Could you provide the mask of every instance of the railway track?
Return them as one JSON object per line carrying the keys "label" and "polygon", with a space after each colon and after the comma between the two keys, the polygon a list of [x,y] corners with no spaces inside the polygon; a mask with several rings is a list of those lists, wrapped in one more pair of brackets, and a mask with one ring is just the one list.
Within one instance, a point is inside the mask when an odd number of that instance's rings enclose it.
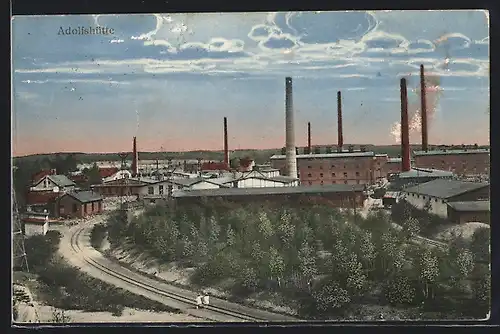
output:
{"label": "railway track", "polygon": [[[133,276],[140,276],[132,272],[128,275],[112,269],[98,262],[85,254],[84,248],[81,244],[81,235],[86,231],[86,227],[78,227],[76,231],[71,236],[70,243],[73,250],[85,264],[109,276],[161,298],[167,298],[173,301],[182,308],[186,310],[193,310],[189,313],[211,320],[224,321],[247,321],[256,322],[280,320],[283,321],[298,320],[286,316],[252,309],[252,312],[247,312],[234,310],[234,308],[245,308],[240,305],[236,305],[231,309],[227,306],[225,307],[219,304],[227,304],[229,303],[212,297],[210,305],[205,305],[203,309],[196,309],[195,294],[191,292],[186,291],[182,293],[176,293],[157,286],[160,285],[147,277],[134,278]],[[120,271],[128,272],[128,269],[120,268]],[[261,313],[262,315],[258,316],[248,313]]]}

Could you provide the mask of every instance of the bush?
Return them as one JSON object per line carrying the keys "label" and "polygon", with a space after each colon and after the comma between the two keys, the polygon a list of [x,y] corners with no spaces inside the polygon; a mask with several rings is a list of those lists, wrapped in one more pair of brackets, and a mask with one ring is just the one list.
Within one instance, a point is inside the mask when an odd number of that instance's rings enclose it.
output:
{"label": "bush", "polygon": [[107,232],[107,227],[103,224],[98,224],[94,225],[91,231],[90,238],[91,245],[96,249],[100,249],[103,241],[106,236]]}
{"label": "bush", "polygon": [[60,240],[60,233],[57,231],[50,231],[45,235],[35,235],[25,239],[25,247],[28,263],[32,272],[37,272],[44,269],[51,260],[56,253],[58,249]]}

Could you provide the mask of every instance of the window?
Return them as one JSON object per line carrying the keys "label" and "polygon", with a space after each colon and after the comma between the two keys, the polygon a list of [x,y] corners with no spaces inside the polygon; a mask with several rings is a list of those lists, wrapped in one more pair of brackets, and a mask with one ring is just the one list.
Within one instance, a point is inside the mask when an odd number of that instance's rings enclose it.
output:
{"label": "window", "polygon": [[347,168],[345,164],[344,164],[343,168],[346,169]]}
{"label": "window", "polygon": [[331,169],[335,169],[335,165],[331,165]]}
{"label": "window", "polygon": [[358,172],[356,172],[356,176],[360,176],[360,173]]}
{"label": "window", "polygon": [[163,195],[164,191],[164,186],[163,185],[159,185],[159,194],[162,195]]}
{"label": "window", "polygon": [[310,181],[307,183],[310,185],[312,185],[312,182]]}
{"label": "window", "polygon": [[357,166],[356,164],[356,168],[359,169],[360,167],[359,163]]}
{"label": "window", "polygon": [[306,167],[309,169],[313,168],[309,165],[309,166]]}
{"label": "window", "polygon": [[320,173],[320,177],[323,177],[323,173]]}
{"label": "window", "polygon": [[321,164],[319,168],[322,170],[323,168],[323,166]]}
{"label": "window", "polygon": [[148,187],[148,193],[149,195],[153,195],[154,193],[154,188],[152,187]]}
{"label": "window", "polygon": [[312,174],[310,173],[307,174],[308,177],[312,177]]}
{"label": "window", "polygon": [[348,176],[346,171],[345,173],[344,171],[344,177],[347,177]]}
{"label": "window", "polygon": [[95,206],[93,205],[96,203],[92,202],[91,205],[91,211],[93,212],[95,210]]}
{"label": "window", "polygon": [[332,184],[336,184],[336,183],[335,179],[333,182],[332,180]]}
{"label": "window", "polygon": [[357,184],[360,184],[360,180],[356,180]]}
{"label": "window", "polygon": [[322,186],[324,183],[323,181],[320,182]]}
{"label": "window", "polygon": [[77,204],[73,204],[72,206],[72,210],[73,212],[77,212],[78,210]]}
{"label": "window", "polygon": [[348,181],[346,180],[345,179],[344,184],[348,184]]}
{"label": "window", "polygon": [[336,177],[335,173],[332,173],[332,177]]}

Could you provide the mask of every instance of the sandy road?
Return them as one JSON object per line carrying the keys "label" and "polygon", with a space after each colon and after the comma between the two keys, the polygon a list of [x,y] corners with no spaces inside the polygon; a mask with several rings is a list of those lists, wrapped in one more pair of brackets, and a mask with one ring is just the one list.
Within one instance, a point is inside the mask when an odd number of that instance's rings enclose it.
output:
{"label": "sandy road", "polygon": [[204,309],[196,309],[194,305],[196,293],[153,280],[143,275],[133,272],[106,258],[90,245],[90,232],[93,225],[104,222],[107,216],[103,215],[94,217],[80,224],[64,230],[59,250],[69,263],[79,268],[91,276],[113,285],[181,310],[191,315],[213,321],[222,322],[261,321],[295,321],[299,320],[292,317],[251,308],[212,297],[210,306]]}

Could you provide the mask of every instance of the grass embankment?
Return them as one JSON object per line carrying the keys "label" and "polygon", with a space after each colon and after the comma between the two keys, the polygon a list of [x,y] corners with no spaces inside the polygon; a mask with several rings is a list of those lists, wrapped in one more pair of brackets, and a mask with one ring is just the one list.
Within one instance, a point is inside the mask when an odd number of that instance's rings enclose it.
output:
{"label": "grass embankment", "polygon": [[120,288],[114,286],[92,277],[67,264],[57,253],[60,237],[59,232],[51,231],[45,236],[32,236],[25,241],[31,275],[37,278],[36,295],[41,302],[61,309],[72,310],[81,310],[91,312],[105,311],[117,316],[121,314],[125,307],[162,312],[179,313],[179,310],[171,308],[159,302],[153,301]]}
{"label": "grass embankment", "polygon": [[[109,221],[108,238],[114,248],[126,243],[133,243],[139,248],[147,251],[161,262],[196,268],[190,282],[195,287],[216,287],[226,291],[236,298],[255,298],[269,296],[298,311],[301,317],[323,319],[367,319],[368,315],[360,314],[360,310],[373,309],[393,310],[396,318],[426,318],[430,319],[483,317],[488,312],[490,283],[489,267],[480,261],[488,248],[488,243],[479,242],[477,237],[471,244],[459,239],[446,251],[407,243],[408,239],[416,233],[415,220],[402,215],[398,223],[405,227],[402,232],[391,228],[390,217],[381,213],[364,218],[341,212],[319,203],[305,202],[299,206],[267,204],[263,205],[248,204],[243,207],[219,201],[198,204],[154,207],[127,225],[118,215]],[[102,235],[103,227],[97,227],[95,234],[95,245],[99,244],[98,236]]]}

